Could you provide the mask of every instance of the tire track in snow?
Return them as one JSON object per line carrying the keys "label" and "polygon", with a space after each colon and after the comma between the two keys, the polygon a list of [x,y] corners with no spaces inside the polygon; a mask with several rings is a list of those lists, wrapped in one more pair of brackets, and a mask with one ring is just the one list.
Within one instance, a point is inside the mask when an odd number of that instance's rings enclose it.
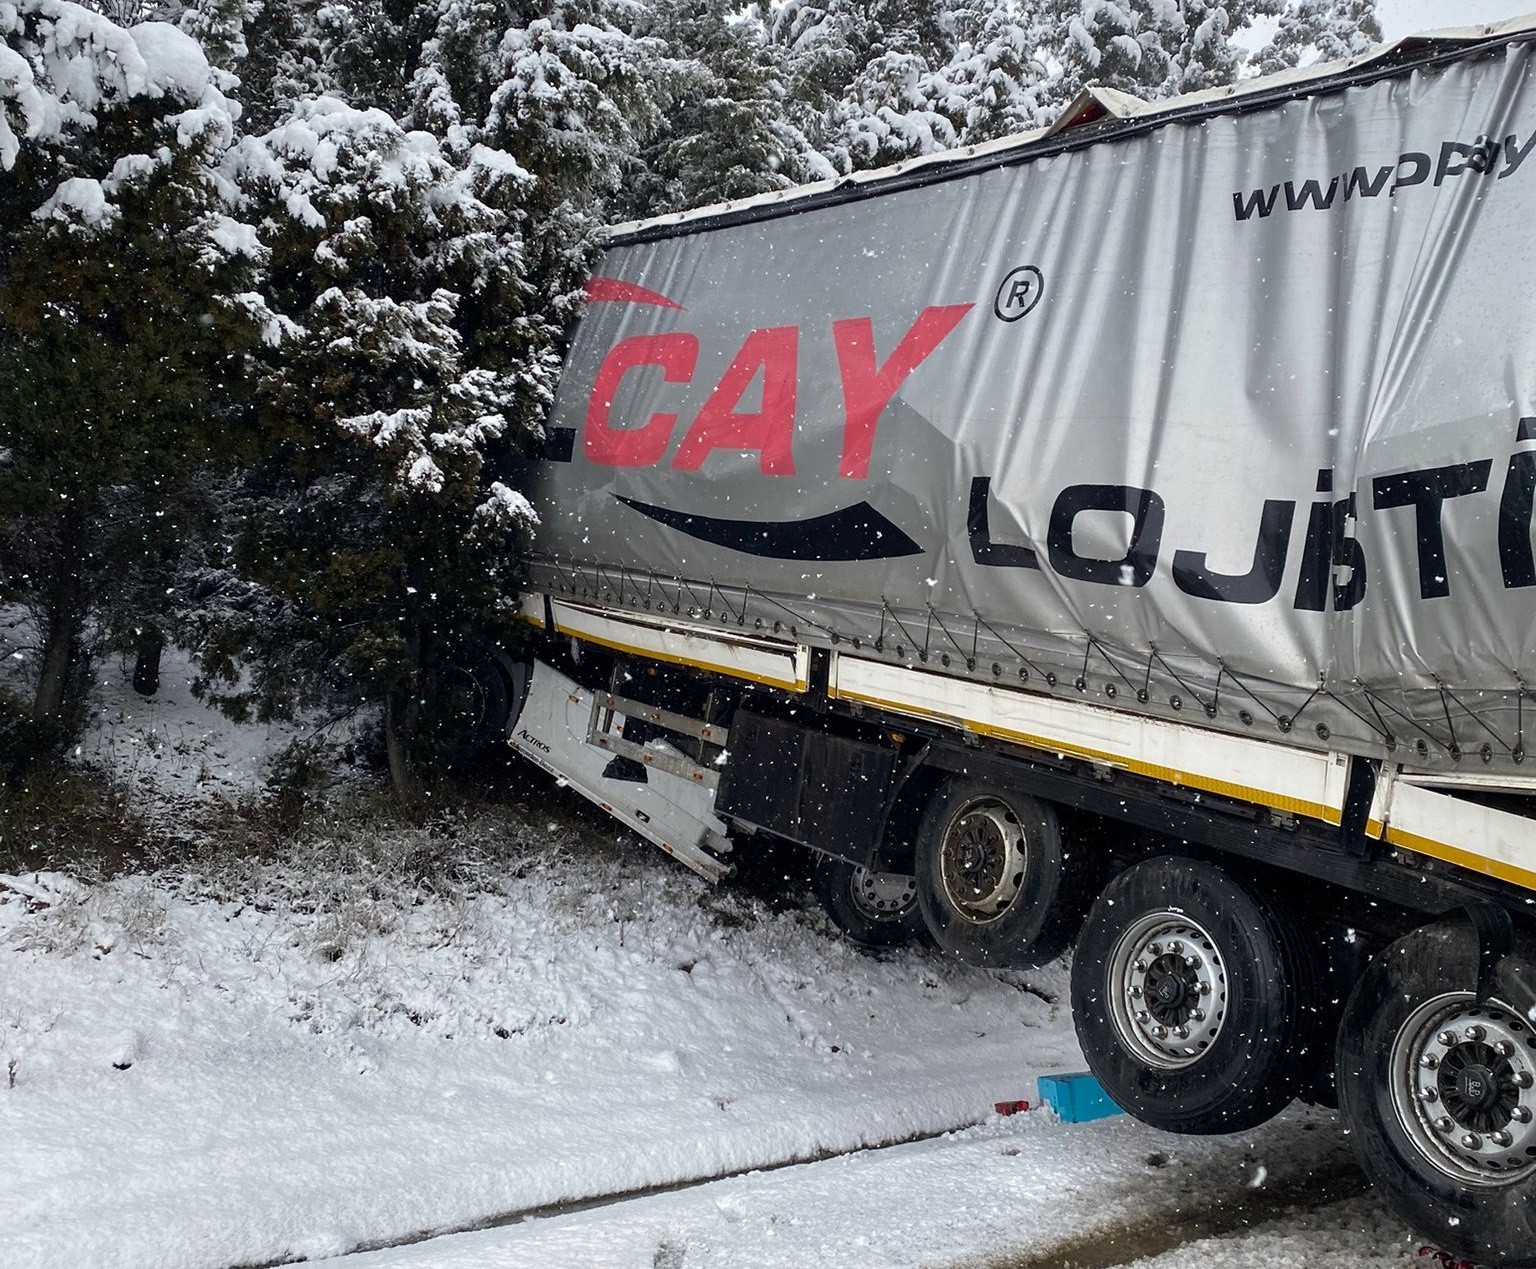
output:
{"label": "tire track in snow", "polygon": [[[1261,1171],[1246,1188],[1223,1190],[1209,1183],[1218,1171],[1230,1167],[1230,1159],[1205,1160],[1184,1173],[1189,1188],[1161,1196],[1152,1210],[1079,1234],[1053,1230],[1033,1246],[967,1254],[945,1261],[952,1269],[1114,1269],[1209,1240],[1246,1234],[1267,1225],[1297,1220],[1358,1198],[1370,1189],[1367,1180],[1348,1155],[1325,1156],[1305,1173],[1266,1178]],[[397,1238],[360,1241],[341,1253],[340,1257],[418,1246],[456,1235],[510,1228],[532,1221],[621,1208],[660,1196],[684,1194],[724,1180],[784,1173],[855,1155],[874,1160],[903,1146],[942,1139],[976,1125],[964,1125],[945,1131],[929,1131],[848,1149],[824,1150],[759,1166],[730,1169],[670,1183],[528,1207],[477,1220],[437,1227]],[[236,1269],[268,1269],[304,1261],[302,1256],[232,1266]]]}
{"label": "tire track in snow", "polygon": [[[825,1149],[769,1163],[714,1172],[667,1183],[517,1209],[481,1219],[441,1226],[391,1239],[360,1241],[326,1260],[401,1247],[415,1246],[440,1238],[513,1226],[526,1221],[578,1214],[668,1194],[681,1193],[720,1181],[757,1174],[768,1174],[840,1158],[889,1150],[902,1146],[940,1139],[982,1125],[986,1120],[985,1116],[940,1129],[900,1136],[842,1149]],[[227,1269],[278,1269],[283,1266],[310,1262],[307,1256],[286,1256],[280,1258],[234,1264]]]}

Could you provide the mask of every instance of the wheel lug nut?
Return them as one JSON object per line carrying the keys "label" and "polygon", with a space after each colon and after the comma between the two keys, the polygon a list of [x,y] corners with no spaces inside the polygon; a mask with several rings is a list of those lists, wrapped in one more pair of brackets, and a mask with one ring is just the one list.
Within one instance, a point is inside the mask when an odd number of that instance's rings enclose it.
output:
{"label": "wheel lug nut", "polygon": [[1136,960],[1134,967],[1137,973],[1146,973],[1148,968],[1148,963],[1144,960]]}
{"label": "wheel lug nut", "polygon": [[1462,1135],[1460,1139],[1460,1143],[1465,1149],[1472,1150],[1478,1149],[1482,1144],[1481,1139],[1477,1134],[1468,1132]]}
{"label": "wheel lug nut", "polygon": [[1429,1070],[1434,1070],[1438,1068],[1439,1064],[1439,1060],[1433,1053],[1426,1053],[1421,1056],[1419,1063],[1422,1068]]}
{"label": "wheel lug nut", "polygon": [[1530,1071],[1519,1071],[1513,1078],[1513,1082],[1518,1088],[1525,1089],[1530,1089],[1536,1081]]}
{"label": "wheel lug nut", "polygon": [[1147,1023],[1150,1019],[1149,1011],[1141,1010],[1136,1012],[1135,1017],[1136,1021],[1143,1024]]}
{"label": "wheel lug nut", "polygon": [[1425,1102],[1432,1103],[1438,1101],[1438,1091],[1431,1087],[1422,1089],[1419,1094],[1421,1100]]}
{"label": "wheel lug nut", "polygon": [[1209,995],[1212,989],[1210,983],[1203,981],[1201,981],[1198,986],[1198,991],[1200,995]]}
{"label": "wheel lug nut", "polygon": [[1161,955],[1163,948],[1161,942],[1153,942],[1148,945],[1148,952],[1155,957]]}
{"label": "wheel lug nut", "polygon": [[1512,1120],[1517,1123],[1526,1124],[1531,1122],[1533,1115],[1529,1107],[1521,1105],[1514,1108],[1510,1112]]}
{"label": "wheel lug nut", "polygon": [[1465,1035],[1466,1042],[1475,1043],[1481,1042],[1484,1038],[1486,1033],[1483,1027],[1474,1024],[1466,1028]]}
{"label": "wheel lug nut", "polygon": [[1507,1148],[1512,1144],[1513,1140],[1512,1135],[1506,1131],[1502,1130],[1496,1130],[1489,1133],[1489,1140],[1495,1145],[1501,1148]]}
{"label": "wheel lug nut", "polygon": [[1180,1026],[1176,1029],[1175,1034],[1179,1039],[1188,1039],[1190,1034],[1188,1026]]}
{"label": "wheel lug nut", "polygon": [[1458,1043],[1458,1035],[1453,1031],[1448,1029],[1439,1033],[1436,1038],[1438,1043],[1447,1048],[1452,1047]]}
{"label": "wheel lug nut", "polygon": [[1168,945],[1168,951],[1176,955],[1182,954],[1184,949],[1184,944],[1179,940],[1172,940]]}
{"label": "wheel lug nut", "polygon": [[1184,957],[1183,963],[1186,969],[1196,969],[1199,963],[1198,959],[1194,955]]}
{"label": "wheel lug nut", "polygon": [[1454,1124],[1450,1118],[1442,1116],[1433,1122],[1433,1127],[1443,1134],[1448,1134],[1454,1129]]}
{"label": "wheel lug nut", "polygon": [[1168,1034],[1168,1030],[1166,1026],[1159,1024],[1153,1027],[1153,1034],[1158,1039],[1165,1039]]}
{"label": "wheel lug nut", "polygon": [[1205,1021],[1207,1016],[1205,1011],[1196,1009],[1192,1012],[1191,1017],[1194,1022],[1201,1023]]}
{"label": "wheel lug nut", "polygon": [[1143,989],[1139,986],[1132,986],[1130,989],[1129,994],[1132,999],[1141,999],[1143,996]]}
{"label": "wheel lug nut", "polygon": [[1513,1044],[1507,1040],[1500,1040],[1493,1045],[1495,1053],[1501,1057],[1508,1058],[1514,1055],[1515,1049]]}

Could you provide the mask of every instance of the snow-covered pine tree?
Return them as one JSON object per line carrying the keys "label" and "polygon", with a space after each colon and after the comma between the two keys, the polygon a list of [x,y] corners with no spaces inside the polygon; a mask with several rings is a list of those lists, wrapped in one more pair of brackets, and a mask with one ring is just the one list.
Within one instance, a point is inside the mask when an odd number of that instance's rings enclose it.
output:
{"label": "snow-covered pine tree", "polygon": [[786,0],[754,10],[764,21],[785,72],[792,121],[840,172],[872,167],[948,147],[956,141],[952,123],[923,92],[932,71],[947,64],[954,47],[942,0]]}
{"label": "snow-covered pine tree", "polygon": [[1180,91],[1181,75],[1177,57],[1185,39],[1186,22],[1175,0],[1058,0],[1055,11],[1063,97],[1069,98],[1088,84],[1128,92],[1146,98],[1167,97]]}
{"label": "snow-covered pine tree", "polygon": [[258,133],[274,127],[300,99],[327,91],[332,85],[321,15],[324,0],[252,0],[242,22],[246,51],[233,68],[241,82],[239,97],[243,110],[242,126],[247,132]]}
{"label": "snow-covered pine tree", "polygon": [[932,73],[923,87],[923,95],[953,123],[957,144],[964,145],[995,139],[1048,123],[1053,92],[1047,60],[1049,30],[1036,9],[1012,0],[949,0],[946,21],[954,42],[949,62]]}
{"label": "snow-covered pine tree", "polygon": [[1242,73],[1249,58],[1248,50],[1235,38],[1252,27],[1255,20],[1275,16],[1282,0],[1185,0],[1181,8],[1185,25],[1176,59],[1179,92],[1191,92],[1234,83]]}
{"label": "snow-covered pine tree", "polygon": [[77,726],[88,666],[90,621],[119,590],[175,550],[186,529],[181,496],[192,476],[217,457],[222,441],[208,398],[238,379],[238,353],[249,334],[249,319],[239,298],[263,252],[251,227],[232,218],[221,201],[217,167],[232,138],[234,110],[195,41],[166,23],[144,23],[127,29],[65,0],[0,0],[0,329],[0,564],[7,593],[33,606],[41,640],[30,720],[38,735],[57,744]]}
{"label": "snow-covered pine tree", "polygon": [[[402,127],[386,113],[323,96],[300,99],[273,131],[241,140],[226,162],[225,178],[245,192],[247,214],[260,221],[272,260],[259,302],[268,333],[255,386],[269,459],[246,482],[240,570],[279,598],[246,623],[233,618],[205,649],[211,696],[234,711],[276,712],[333,691],[382,704],[391,776],[403,797],[415,791],[436,722],[459,727],[453,671],[473,657],[466,649],[494,623],[512,589],[513,535],[533,518],[528,502],[497,479],[492,465],[518,432],[531,433],[552,381],[551,334],[526,283],[518,207],[533,179],[503,152]],[[251,682],[264,699],[253,699],[227,654],[231,646],[251,647],[264,667]]]}
{"label": "snow-covered pine tree", "polygon": [[209,559],[200,611],[207,693],[232,712],[282,713],[297,703],[343,699],[380,703],[393,782],[407,798],[442,750],[468,733],[470,672],[487,641],[504,634],[519,529],[531,520],[529,504],[499,477],[502,457],[536,440],[558,371],[560,339],[578,308],[597,233],[658,116],[656,46],[617,24],[639,12],[629,3],[348,0],[311,10],[306,0],[261,0],[245,38],[255,50],[262,15],[314,13],[312,50],[297,61],[247,56],[239,65],[258,125],[232,152],[221,179],[244,194],[243,214],[259,225],[271,266],[248,300],[266,338],[253,375],[266,454],[225,498],[238,523],[225,525],[233,560]]}
{"label": "snow-covered pine tree", "polygon": [[[1095,85],[1127,91],[1147,99],[1157,99],[1232,83],[1249,70],[1251,41],[1243,38],[1258,21],[1280,16],[1285,0],[1076,0],[1045,0],[1054,6],[1055,39],[1061,67],[1060,85],[1062,104],[1084,86]],[[1351,4],[1357,0],[1301,0],[1306,4]],[[1357,1],[1372,6],[1374,0]]]}
{"label": "snow-covered pine tree", "polygon": [[1364,52],[1383,38],[1375,0],[1288,0],[1280,14],[1278,25],[1272,38],[1254,59],[1256,69],[1263,74],[1350,57]]}
{"label": "snow-covered pine tree", "polygon": [[619,216],[639,217],[749,196],[836,174],[787,116],[784,87],[762,24],[742,11],[736,0],[655,0],[640,33],[659,42],[659,85],[663,107],[655,132],[642,146],[634,179],[628,181],[614,209]]}

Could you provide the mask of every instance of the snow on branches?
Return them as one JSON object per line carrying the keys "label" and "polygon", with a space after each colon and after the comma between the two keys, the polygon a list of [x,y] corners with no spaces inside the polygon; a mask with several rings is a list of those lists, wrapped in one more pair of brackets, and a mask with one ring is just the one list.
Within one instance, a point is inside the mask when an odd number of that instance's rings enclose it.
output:
{"label": "snow on branches", "polygon": [[[232,137],[238,109],[220,90],[201,47],[190,37],[167,23],[147,22],[126,29],[68,0],[0,0],[0,169],[14,168],[24,143],[60,148],[73,137],[95,130],[103,113],[141,100],[162,103],[167,136],[185,150],[212,133],[223,142]],[[84,206],[91,198],[75,191],[73,203]]]}

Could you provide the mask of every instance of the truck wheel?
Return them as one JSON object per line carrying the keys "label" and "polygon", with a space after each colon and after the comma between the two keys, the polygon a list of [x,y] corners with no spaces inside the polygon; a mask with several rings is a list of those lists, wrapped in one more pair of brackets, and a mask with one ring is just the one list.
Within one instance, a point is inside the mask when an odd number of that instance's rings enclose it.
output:
{"label": "truck wheel", "polygon": [[1420,928],[1392,944],[1376,958],[1350,994],[1339,1036],[1337,1072],[1340,1107],[1364,1168],[1397,1213],[1446,1251],[1493,1266],[1536,1266],[1536,1031],[1531,1024],[1529,984],[1536,981],[1536,956],[1529,942],[1498,965],[1489,1000],[1477,1001],[1477,940],[1468,924],[1445,922]]}
{"label": "truck wheel", "polygon": [[813,888],[820,903],[835,925],[854,943],[871,948],[899,945],[910,941],[922,932],[922,919],[917,903],[915,878],[900,873],[878,873],[843,860],[825,857],[818,861],[813,877]]}
{"label": "truck wheel", "polygon": [[1086,855],[1068,854],[1053,807],[1025,795],[1002,791],[978,781],[955,777],[942,787],[929,804],[917,833],[916,872],[918,898],[927,927],[939,947],[970,965],[993,968],[1038,966],[1058,957],[1069,946],[1092,896],[1092,878]]}
{"label": "truck wheel", "polygon": [[531,662],[525,659],[516,659],[498,652],[490,655],[476,667],[473,677],[478,712],[471,742],[473,749],[482,750],[504,746],[526,700],[532,672]]}
{"label": "truck wheel", "polygon": [[1213,1134],[1241,1131],[1266,1121],[1292,1101],[1316,1065],[1302,993],[1312,980],[1297,944],[1268,903],[1215,865],[1171,855],[1138,863],[1114,879],[1095,903],[1079,937],[1072,970],[1071,993],[1076,1030],[1090,1068],[1113,1100],[1141,1121],[1174,1133]]}

